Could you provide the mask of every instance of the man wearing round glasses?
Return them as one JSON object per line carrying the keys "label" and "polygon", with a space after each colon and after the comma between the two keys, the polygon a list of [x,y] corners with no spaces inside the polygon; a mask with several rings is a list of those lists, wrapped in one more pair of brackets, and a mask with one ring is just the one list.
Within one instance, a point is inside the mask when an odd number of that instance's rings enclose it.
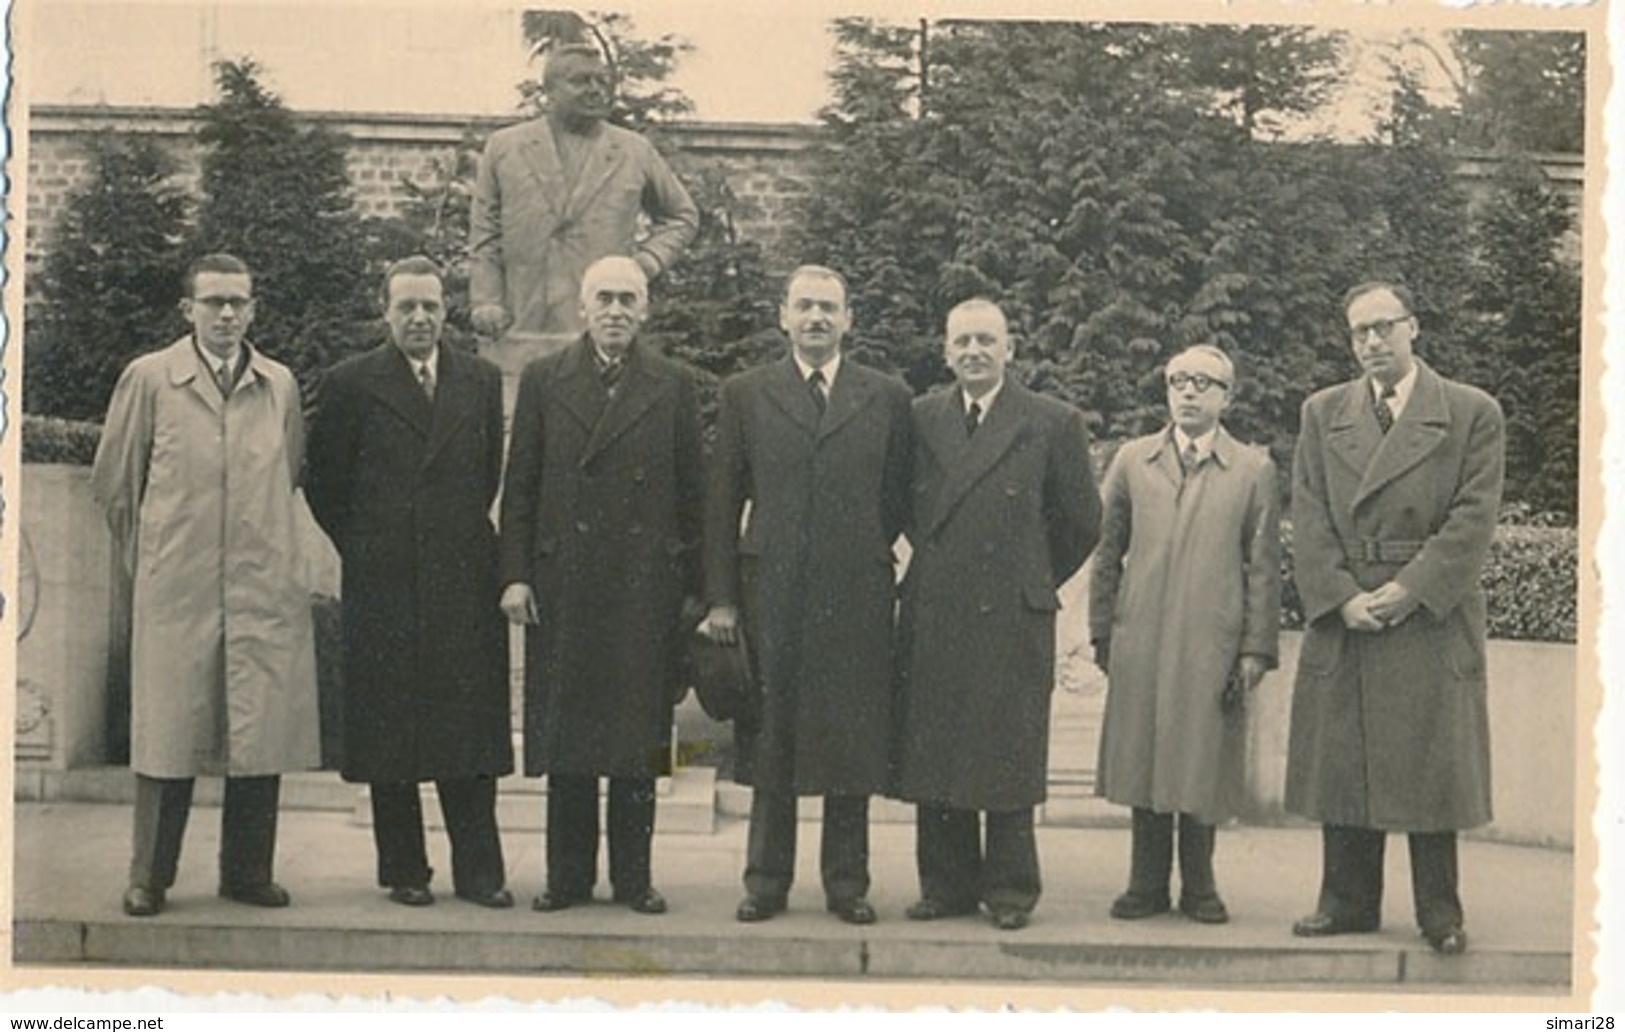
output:
{"label": "man wearing round glasses", "polygon": [[1293,471],[1294,572],[1307,624],[1294,691],[1285,804],[1289,811],[1323,823],[1323,877],[1316,911],[1293,926],[1300,937],[1373,931],[1380,925],[1385,833],[1408,833],[1416,919],[1428,943],[1441,954],[1460,954],[1467,944],[1457,878],[1456,832],[1491,820],[1490,756],[1485,673],[1485,601],[1479,580],[1500,503],[1504,461],[1502,410],[1489,394],[1442,377],[1413,353],[1418,327],[1412,295],[1397,284],[1369,281],[1345,294],[1348,328],[1362,376],[1314,394],[1304,403]]}
{"label": "man wearing round glasses", "polygon": [[254,313],[251,270],[231,254],[211,254],[195,260],[186,273],[181,309],[192,330],[167,348],[138,357],[123,372],[112,397],[92,472],[92,488],[108,519],[116,552],[132,581],[130,766],[136,777],[132,863],[122,909],[133,918],[160,914],[174,881],[197,775],[225,776],[218,889],[222,898],[262,907],[286,907],[290,896],[272,879],[280,774],[318,766],[319,728],[311,612],[298,537],[295,494],[302,462],[303,428],[299,388],[291,372],[253,347],[245,338]]}
{"label": "man wearing round glasses", "polygon": [[1143,919],[1171,910],[1170,883],[1177,830],[1180,882],[1179,911],[1194,921],[1216,925],[1229,919],[1212,871],[1216,822],[1235,816],[1244,794],[1245,697],[1276,662],[1280,603],[1278,505],[1275,466],[1265,451],[1240,444],[1219,421],[1230,402],[1235,376],[1232,360],[1218,348],[1204,343],[1172,357],[1165,373],[1171,426],[1123,445],[1105,478],[1102,535],[1092,565],[1089,612],[1096,662],[1108,675],[1108,693],[1097,768],[1097,794],[1132,808],[1130,885],[1109,910],[1118,919]]}

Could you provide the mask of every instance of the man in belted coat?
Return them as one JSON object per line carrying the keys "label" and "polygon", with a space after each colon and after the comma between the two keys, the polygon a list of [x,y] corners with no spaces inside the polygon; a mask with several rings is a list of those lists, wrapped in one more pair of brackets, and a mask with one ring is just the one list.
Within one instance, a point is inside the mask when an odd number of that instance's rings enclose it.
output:
{"label": "man in belted coat", "polygon": [[1089,605],[1090,635],[1097,663],[1109,676],[1095,793],[1132,809],[1129,886],[1110,906],[1113,918],[1138,919],[1168,912],[1176,832],[1181,886],[1177,909],[1192,920],[1215,924],[1229,920],[1212,868],[1217,823],[1235,816],[1245,793],[1246,697],[1276,662],[1280,607],[1279,511],[1276,467],[1264,449],[1242,445],[1220,422],[1237,386],[1234,363],[1221,349],[1202,343],[1171,357],[1165,370],[1171,425],[1123,445],[1105,476],[1103,533],[1092,563]]}
{"label": "man in belted coat", "polygon": [[383,292],[390,342],[334,366],[322,380],[312,433],[308,493],[313,513],[341,555],[344,680],[342,776],[369,784],[379,883],[396,903],[415,907],[432,903],[418,782],[434,780],[451,844],[452,879],[455,896],[486,907],[511,907],[495,813],[497,777],[512,771],[506,628],[497,604],[497,540],[490,514],[500,483],[503,450],[500,376],[488,362],[439,344],[446,309],[441,274],[431,259],[414,257],[395,262],[385,273]]}
{"label": "man in belted coat", "polygon": [[[545,115],[495,132],[488,140],[478,166],[470,216],[471,320],[480,333],[522,344],[550,336],[561,341],[584,330],[578,299],[582,275],[591,262],[609,255],[632,255],[650,280],[672,265],[692,240],[698,228],[698,211],[686,190],[649,141],[638,133],[607,123],[613,97],[612,74],[592,47],[572,44],[556,48],[546,59],[543,75]],[[643,240],[636,237],[639,214],[647,215],[651,227]]]}
{"label": "man in belted coat", "polygon": [[538,911],[557,911],[590,900],[597,874],[600,776],[608,779],[607,832],[612,899],[640,913],[659,914],[668,906],[650,878],[656,778],[670,771],[670,736],[685,633],[684,612],[699,607],[699,542],[704,493],[699,416],[692,372],[636,338],[648,312],[647,280],[638,264],[626,257],[606,257],[587,268],[579,298],[588,330],[573,347],[530,363],[521,380],[502,510],[502,608],[512,622],[526,625],[525,773],[547,776],[546,887],[532,905]]}
{"label": "man in belted coat", "polygon": [[985,911],[996,928],[1013,931],[1025,927],[1042,891],[1032,809],[1045,799],[1059,588],[1080,568],[1099,536],[1100,510],[1082,414],[1070,405],[1031,392],[1005,374],[1012,351],[1005,316],[991,301],[976,299],[959,304],[947,316],[944,355],[956,383],[914,402],[913,504],[907,531],[913,554],[902,590],[898,795],[917,804],[917,862],[922,895],[906,912],[915,921]]}
{"label": "man in belted coat", "polygon": [[1418,325],[1410,292],[1397,284],[1374,282],[1354,286],[1344,298],[1354,353],[1365,373],[1353,381],[1317,392],[1305,402],[1294,463],[1292,504],[1296,579],[1307,625],[1294,689],[1285,803],[1289,811],[1323,823],[1324,868],[1317,911],[1294,924],[1295,935],[1314,936],[1375,930],[1380,922],[1385,832],[1408,832],[1416,918],[1428,943],[1444,955],[1464,952],[1467,941],[1458,890],[1456,832],[1491,820],[1491,784],[1485,665],[1486,611],[1479,579],[1495,526],[1504,466],[1503,419],[1497,402],[1480,390],[1445,379],[1413,354]]}
{"label": "man in belted coat", "polygon": [[132,862],[122,909],[131,916],[148,917],[161,913],[174,880],[197,775],[225,776],[218,892],[228,899],[265,907],[287,906],[290,896],[272,878],[281,773],[314,768],[319,764],[319,730],[310,593],[302,575],[295,494],[303,456],[303,419],[297,382],[287,368],[256,350],[245,338],[255,310],[249,267],[231,255],[213,254],[197,259],[187,271],[182,309],[193,330],[169,347],[137,358],[125,369],[115,388],[90,477],[93,491],[110,524],[115,552],[133,583],[131,643],[131,767],[136,776]]}
{"label": "man in belted coat", "polygon": [[739,781],[753,787],[741,922],[764,921],[785,909],[793,877],[798,795],[823,795],[821,870],[826,907],[847,923],[870,924],[877,917],[868,900],[868,796],[889,790],[895,588],[893,545],[904,523],[910,462],[909,391],[902,382],[846,360],[839,345],[851,324],[845,280],[828,267],[804,266],[790,274],[779,319],[792,347],[785,359],[737,375],[723,384],[706,510],[706,592],[711,608],[702,627],[716,642],[733,643],[742,629],[760,681],[761,721],[735,724]]}

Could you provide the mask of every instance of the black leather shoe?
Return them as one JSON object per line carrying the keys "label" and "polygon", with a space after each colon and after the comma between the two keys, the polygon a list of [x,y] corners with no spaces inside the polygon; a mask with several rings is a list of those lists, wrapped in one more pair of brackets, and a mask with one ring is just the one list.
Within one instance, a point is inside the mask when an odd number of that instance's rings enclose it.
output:
{"label": "black leather shoe", "polygon": [[1188,918],[1199,923],[1210,924],[1225,924],[1229,919],[1227,908],[1217,893],[1198,897],[1181,896],[1177,909]]}
{"label": "black leather shoe", "polygon": [[590,900],[590,894],[574,893],[567,893],[560,890],[549,888],[534,898],[531,910],[539,912],[553,912],[562,910]]}
{"label": "black leather shoe", "polygon": [[741,922],[750,923],[765,921],[780,913],[786,908],[782,902],[769,901],[756,896],[748,896],[738,904],[736,911],[736,919]]}
{"label": "black leather shoe", "polygon": [[837,916],[842,922],[854,925],[866,925],[875,923],[877,919],[876,912],[866,899],[860,896],[844,900],[832,900],[827,903],[826,909]]}
{"label": "black leather shoe", "polygon": [[265,908],[280,908],[289,906],[291,898],[287,891],[273,881],[254,885],[221,885],[218,892],[221,897],[238,903]]}
{"label": "black leather shoe", "polygon": [[1138,920],[1166,913],[1172,909],[1168,897],[1150,897],[1131,892],[1125,892],[1117,897],[1113,902],[1110,909],[1110,916],[1116,919],[1129,920]]}
{"label": "black leather shoe", "polygon": [[1293,935],[1301,937],[1320,937],[1351,933],[1365,933],[1377,930],[1379,924],[1375,919],[1363,920],[1339,917],[1322,911],[1318,911],[1295,922],[1292,929]]}
{"label": "black leather shoe", "polygon": [[1003,931],[1014,931],[1024,929],[1029,924],[1029,915],[1024,911],[1005,908],[992,908],[988,916],[994,928]]}
{"label": "black leather shoe", "polygon": [[1467,935],[1463,929],[1456,927],[1437,932],[1424,933],[1425,938],[1434,951],[1442,955],[1453,956],[1460,955],[1466,952],[1468,945]]}
{"label": "black leather shoe", "polygon": [[391,888],[388,895],[389,901],[400,905],[416,907],[428,906],[435,902],[434,896],[426,886],[418,885],[400,885]]}
{"label": "black leather shoe", "polygon": [[660,892],[650,886],[640,891],[629,893],[616,893],[613,898],[615,902],[625,905],[634,912],[653,915],[663,914],[667,912],[668,906],[667,901]]}
{"label": "black leather shoe", "polygon": [[122,902],[123,913],[133,917],[149,917],[158,915],[163,909],[165,902],[165,890],[137,885],[132,885],[125,892]]}
{"label": "black leather shoe", "polygon": [[930,897],[924,897],[907,907],[905,914],[908,919],[918,921],[929,921],[973,914],[978,910],[975,904],[957,907]]}
{"label": "black leather shoe", "polygon": [[458,898],[482,907],[493,909],[508,909],[514,907],[514,897],[505,887],[492,890],[484,891],[457,891],[455,894]]}

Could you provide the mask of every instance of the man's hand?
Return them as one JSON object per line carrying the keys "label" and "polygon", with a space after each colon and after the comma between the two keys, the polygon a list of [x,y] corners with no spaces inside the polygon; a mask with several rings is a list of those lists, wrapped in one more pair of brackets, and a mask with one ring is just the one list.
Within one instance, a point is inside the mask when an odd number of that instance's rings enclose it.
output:
{"label": "man's hand", "polygon": [[500,337],[510,324],[511,320],[505,307],[495,304],[481,304],[472,309],[470,315],[471,322],[477,333],[490,338]]}
{"label": "man's hand", "polygon": [[1386,625],[1370,611],[1374,595],[1368,592],[1363,592],[1346,601],[1339,611],[1346,627],[1352,630],[1367,632],[1377,632],[1383,630]]}
{"label": "man's hand", "polygon": [[1389,581],[1370,593],[1369,612],[1386,626],[1394,626],[1404,621],[1419,606],[1419,601],[1402,585],[1395,581]]}
{"label": "man's hand", "polygon": [[1110,648],[1110,637],[1103,637],[1093,642],[1094,661],[1096,666],[1104,673],[1109,673],[1108,667]]}
{"label": "man's hand", "polygon": [[529,585],[515,581],[504,589],[499,605],[503,612],[511,623],[533,625],[538,623],[538,614],[533,594]]}
{"label": "man's hand", "polygon": [[732,646],[738,643],[738,612],[736,607],[723,604],[712,605],[704,620],[696,627],[697,633],[703,634],[716,644]]}
{"label": "man's hand", "polygon": [[1245,654],[1238,657],[1234,668],[1220,696],[1220,709],[1227,713],[1240,712],[1245,709],[1247,696],[1255,689],[1266,673],[1267,663],[1263,657],[1251,654]]}

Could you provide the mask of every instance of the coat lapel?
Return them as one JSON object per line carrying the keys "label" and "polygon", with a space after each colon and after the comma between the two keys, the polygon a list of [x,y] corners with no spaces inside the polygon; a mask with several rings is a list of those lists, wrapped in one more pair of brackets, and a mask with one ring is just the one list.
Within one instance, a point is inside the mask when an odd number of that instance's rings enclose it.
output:
{"label": "coat lapel", "polygon": [[[601,126],[592,138],[567,202],[566,215],[573,218],[590,207],[594,199],[613,175],[623,160],[623,149],[620,141],[609,130],[609,126]],[[555,152],[554,157],[555,165],[558,160]]]}
{"label": "coat lapel", "polygon": [[1326,432],[1327,448],[1346,466],[1356,480],[1362,478],[1371,465],[1375,454],[1384,442],[1384,435],[1376,421],[1372,405],[1372,397],[1367,380],[1363,377],[1345,384],[1340,402],[1335,408]]}
{"label": "coat lapel", "polygon": [[222,411],[224,400],[211,375],[207,375],[198,347],[194,345],[192,337],[187,335],[166,349],[165,358],[170,383],[179,388],[188,389],[217,415]]}
{"label": "coat lapel", "polygon": [[947,414],[936,417],[933,433],[941,442],[950,439],[949,422],[956,420],[959,424],[957,431],[961,444],[956,453],[948,446],[945,479],[935,511],[923,530],[929,537],[945,522],[973,487],[994,468],[1021,436],[1028,423],[1028,395],[1024,388],[1008,379],[974,435],[966,439],[963,423],[963,410],[957,388],[944,392]]}
{"label": "coat lapel", "polygon": [[584,334],[564,357],[559,375],[559,397],[563,408],[585,429],[590,432],[598,425],[603,412],[606,400],[595,366],[590,354],[591,343]]}
{"label": "coat lapel", "polygon": [[793,358],[786,356],[766,381],[766,397],[811,437],[818,434],[820,415],[805,383]]}
{"label": "coat lapel", "polygon": [[520,145],[520,153],[542,188],[537,195],[556,216],[562,214],[558,202],[559,186],[563,181],[563,170],[552,135],[552,131],[545,118],[537,118],[530,123],[530,131]]}
{"label": "coat lapel", "polygon": [[[1417,380],[1402,413],[1382,440],[1364,471],[1352,502],[1356,506],[1386,485],[1420,463],[1444,442],[1449,433],[1451,418],[1440,377],[1418,359],[1419,368]],[[1356,385],[1369,394],[1369,388],[1363,380]],[[1375,415],[1370,420],[1375,426]]]}
{"label": "coat lapel", "polygon": [[646,415],[660,397],[660,378],[651,371],[642,356],[641,345],[634,345],[626,359],[626,367],[623,371],[615,392],[608,400],[581,455],[580,464],[584,466]]}
{"label": "coat lapel", "polygon": [[432,412],[430,404],[413,374],[409,363],[404,354],[392,343],[384,343],[373,350],[364,379],[367,388],[374,396],[421,436],[427,438],[431,430]]}
{"label": "coat lapel", "polygon": [[828,398],[825,412],[819,418],[808,390],[804,385],[802,390],[817,419],[817,436],[821,440],[827,437],[851,419],[869,403],[873,392],[871,384],[859,374],[851,363],[843,359]]}
{"label": "coat lapel", "polygon": [[431,406],[432,413],[428,441],[425,451],[424,465],[431,463],[439,451],[455,434],[477,408],[477,382],[465,360],[449,348],[441,346],[434,401]]}

